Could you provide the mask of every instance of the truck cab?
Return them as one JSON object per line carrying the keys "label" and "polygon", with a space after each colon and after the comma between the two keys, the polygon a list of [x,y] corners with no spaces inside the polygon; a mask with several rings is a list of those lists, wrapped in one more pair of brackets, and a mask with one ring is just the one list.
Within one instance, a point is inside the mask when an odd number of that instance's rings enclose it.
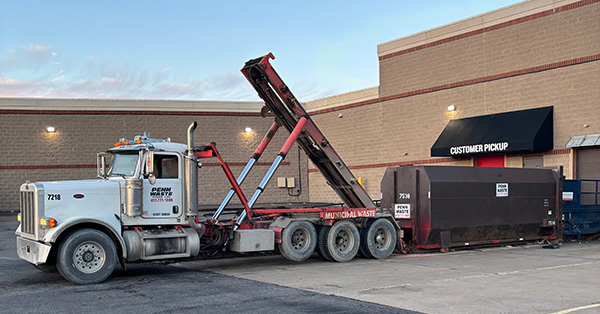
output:
{"label": "truck cab", "polygon": [[164,140],[153,140],[147,139],[143,142],[137,138],[136,140],[142,142],[131,145],[128,141],[119,141],[114,148],[98,155],[98,176],[108,180],[117,180],[123,185],[122,194],[122,219],[125,226],[132,225],[177,224],[182,222],[183,208],[184,175],[183,162],[186,145],[178,143],[174,143]]}
{"label": "truck cab", "polygon": [[[132,142],[121,138],[111,149],[97,155],[97,172],[100,179],[26,183],[20,187],[21,209],[19,216],[20,225],[16,231],[19,256],[44,270],[54,270],[55,266],[66,278],[77,283],[93,283],[104,280],[104,275],[112,273],[117,261],[122,263],[173,257],[190,257],[198,254],[199,242],[204,226],[195,224],[185,212],[185,191],[190,190],[197,193],[197,188],[186,189],[185,159],[186,145],[158,139],[150,139],[148,133],[144,136],[136,136]],[[193,175],[197,176],[197,167],[193,167]],[[190,163],[198,165],[194,157]],[[76,276],[76,270],[85,276]],[[189,229],[180,225],[192,225]],[[73,243],[70,248],[66,243]],[[189,181],[197,182],[197,178]]]}

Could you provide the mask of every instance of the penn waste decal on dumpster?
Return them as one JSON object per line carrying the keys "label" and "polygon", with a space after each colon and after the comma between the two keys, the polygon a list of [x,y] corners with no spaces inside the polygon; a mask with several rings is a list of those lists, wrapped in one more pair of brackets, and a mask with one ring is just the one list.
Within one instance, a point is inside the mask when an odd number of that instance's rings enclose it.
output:
{"label": "penn waste decal on dumpster", "polygon": [[404,219],[410,219],[410,204],[395,204],[395,218]]}
{"label": "penn waste decal on dumpster", "polygon": [[496,197],[508,197],[509,195],[509,188],[508,183],[496,183]]}

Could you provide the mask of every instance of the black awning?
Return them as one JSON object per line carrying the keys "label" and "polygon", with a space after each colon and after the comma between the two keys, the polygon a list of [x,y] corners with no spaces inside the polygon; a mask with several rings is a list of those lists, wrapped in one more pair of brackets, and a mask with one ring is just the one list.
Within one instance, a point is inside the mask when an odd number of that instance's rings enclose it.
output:
{"label": "black awning", "polygon": [[461,157],[474,155],[535,152],[541,152],[553,149],[553,106],[540,108],[489,115],[461,119],[451,120],[447,125],[431,148],[431,156],[452,156]]}

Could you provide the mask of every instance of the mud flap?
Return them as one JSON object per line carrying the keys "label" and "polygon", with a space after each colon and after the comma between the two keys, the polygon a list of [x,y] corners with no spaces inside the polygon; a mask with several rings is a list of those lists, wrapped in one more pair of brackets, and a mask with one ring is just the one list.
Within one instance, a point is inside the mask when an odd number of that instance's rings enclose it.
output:
{"label": "mud flap", "polygon": [[447,251],[451,245],[451,232],[449,231],[441,231],[440,234],[439,243],[441,248]]}

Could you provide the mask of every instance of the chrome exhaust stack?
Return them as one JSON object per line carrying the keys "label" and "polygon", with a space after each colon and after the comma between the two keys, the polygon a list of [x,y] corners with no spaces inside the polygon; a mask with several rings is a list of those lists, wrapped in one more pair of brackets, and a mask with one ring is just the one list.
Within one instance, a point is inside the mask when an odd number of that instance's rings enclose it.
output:
{"label": "chrome exhaust stack", "polygon": [[194,132],[197,127],[197,122],[195,121],[190,124],[187,130],[187,150],[184,157],[185,161],[184,169],[185,173],[184,175],[185,181],[185,199],[184,203],[185,211],[189,225],[196,230],[202,235],[205,229],[204,225],[196,223],[196,218],[198,214],[198,167],[197,158],[194,154],[193,150],[194,144]]}

